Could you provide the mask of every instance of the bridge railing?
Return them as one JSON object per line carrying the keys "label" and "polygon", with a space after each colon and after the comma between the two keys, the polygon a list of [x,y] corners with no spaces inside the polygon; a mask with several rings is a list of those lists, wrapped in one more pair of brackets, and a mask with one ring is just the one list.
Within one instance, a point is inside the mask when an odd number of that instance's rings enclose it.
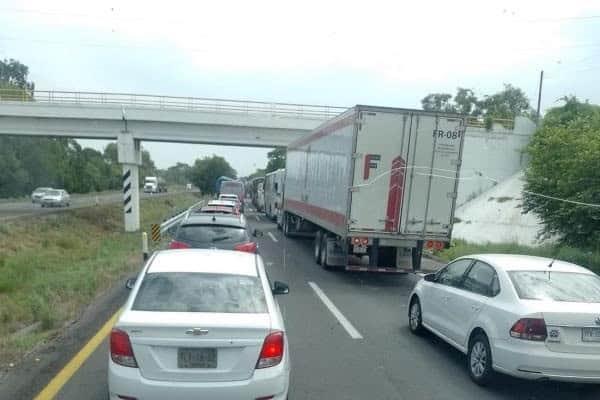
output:
{"label": "bridge railing", "polygon": [[36,90],[32,93],[22,89],[0,88],[0,100],[11,101],[32,101],[41,103],[58,104],[107,105],[117,105],[135,108],[145,108],[211,112],[258,114],[268,114],[272,116],[283,116],[317,119],[329,119],[347,110],[343,107],[269,102],[208,98],[167,96],[124,93],[87,92],[57,91],[44,91]]}

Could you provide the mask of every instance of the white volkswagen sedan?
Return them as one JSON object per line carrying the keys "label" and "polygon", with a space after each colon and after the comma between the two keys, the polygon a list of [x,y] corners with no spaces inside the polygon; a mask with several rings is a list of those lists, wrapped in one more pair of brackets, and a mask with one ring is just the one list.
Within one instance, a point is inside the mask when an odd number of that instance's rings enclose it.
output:
{"label": "white volkswagen sedan", "polygon": [[133,289],[111,334],[108,375],[109,395],[111,400],[156,399],[217,399],[221,400],[246,399],[286,399],[289,385],[290,366],[288,346],[283,319],[273,294],[286,294],[289,290],[285,284],[276,281],[271,289],[260,255],[241,252],[221,250],[188,249],[156,252],[149,260],[135,282],[128,281],[128,287]]}
{"label": "white volkswagen sedan", "polygon": [[450,263],[435,274],[427,275],[417,283],[409,298],[409,327],[413,333],[419,333],[425,328],[466,354],[469,374],[476,383],[484,384],[490,380],[494,371],[529,379],[547,379],[578,382],[600,383],[600,277],[585,268],[566,262],[529,256],[488,254],[463,257]]}

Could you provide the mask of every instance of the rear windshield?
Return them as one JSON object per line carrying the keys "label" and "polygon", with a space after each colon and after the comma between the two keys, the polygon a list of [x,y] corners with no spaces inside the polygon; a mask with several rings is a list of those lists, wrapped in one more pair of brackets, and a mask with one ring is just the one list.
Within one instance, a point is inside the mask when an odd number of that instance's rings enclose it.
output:
{"label": "rear windshield", "polygon": [[60,191],[56,190],[50,190],[46,191],[46,194],[53,196],[57,196],[60,195]]}
{"label": "rear windshield", "polygon": [[217,225],[182,225],[178,231],[176,239],[190,244],[197,245],[235,244],[249,241],[249,238],[245,229],[236,227]]}
{"label": "rear windshield", "polygon": [[509,275],[518,294],[521,299],[536,300],[546,300],[566,302],[600,303],[600,279],[597,275],[565,272],[539,271],[511,271]]}
{"label": "rear windshield", "polygon": [[235,275],[172,272],[174,273],[150,273],[145,276],[135,299],[132,309],[138,311],[181,312],[241,313],[266,313],[267,309],[264,292],[260,280],[256,277]]}

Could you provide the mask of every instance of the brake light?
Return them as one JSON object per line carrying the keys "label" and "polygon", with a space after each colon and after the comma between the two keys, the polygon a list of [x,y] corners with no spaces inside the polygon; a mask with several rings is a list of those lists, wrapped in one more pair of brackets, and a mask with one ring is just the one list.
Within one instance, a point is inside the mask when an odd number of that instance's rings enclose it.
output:
{"label": "brake light", "polygon": [[369,240],[368,239],[367,237],[353,237],[352,240],[352,244],[357,246],[360,245],[365,246],[367,245]]}
{"label": "brake light", "polygon": [[517,338],[525,340],[538,341],[545,341],[547,337],[547,331],[545,321],[543,318],[522,318],[515,323],[512,327],[510,331],[510,337]]}
{"label": "brake light", "polygon": [[252,253],[256,253],[257,249],[257,244],[254,242],[245,242],[247,243],[242,243],[235,246],[234,249],[235,250],[239,251]]}
{"label": "brake light", "polygon": [[284,333],[280,331],[277,331],[270,334],[265,338],[258,362],[257,361],[256,369],[266,368],[271,367],[278,365],[281,361],[283,357],[284,349]]}
{"label": "brake light", "polygon": [[121,330],[115,328],[111,330],[110,343],[110,351],[111,359],[117,364],[128,367],[137,368],[138,366],[133,351],[130,340],[127,333]]}
{"label": "brake light", "polygon": [[182,249],[191,248],[189,247],[191,246],[186,243],[174,240],[172,241],[171,241],[169,245],[169,249]]}

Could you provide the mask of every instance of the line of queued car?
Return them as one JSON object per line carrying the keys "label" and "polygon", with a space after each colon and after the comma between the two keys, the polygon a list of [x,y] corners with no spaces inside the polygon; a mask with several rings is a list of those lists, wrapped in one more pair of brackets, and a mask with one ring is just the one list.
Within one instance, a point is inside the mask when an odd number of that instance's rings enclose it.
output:
{"label": "line of queued car", "polygon": [[33,204],[39,204],[43,207],[69,207],[71,199],[69,194],[66,190],[62,189],[55,189],[47,187],[41,187],[34,190],[31,195],[31,200]]}
{"label": "line of queued car", "polygon": [[132,293],[110,335],[110,352],[108,378],[110,399],[186,399],[195,398],[222,399],[285,400],[289,391],[290,359],[284,322],[275,295],[287,294],[290,288],[284,283],[270,280],[255,242],[250,238],[263,235],[255,230],[250,234],[238,200],[218,199],[197,210],[191,210],[177,228],[167,250],[154,252],[137,278],[126,282]]}

